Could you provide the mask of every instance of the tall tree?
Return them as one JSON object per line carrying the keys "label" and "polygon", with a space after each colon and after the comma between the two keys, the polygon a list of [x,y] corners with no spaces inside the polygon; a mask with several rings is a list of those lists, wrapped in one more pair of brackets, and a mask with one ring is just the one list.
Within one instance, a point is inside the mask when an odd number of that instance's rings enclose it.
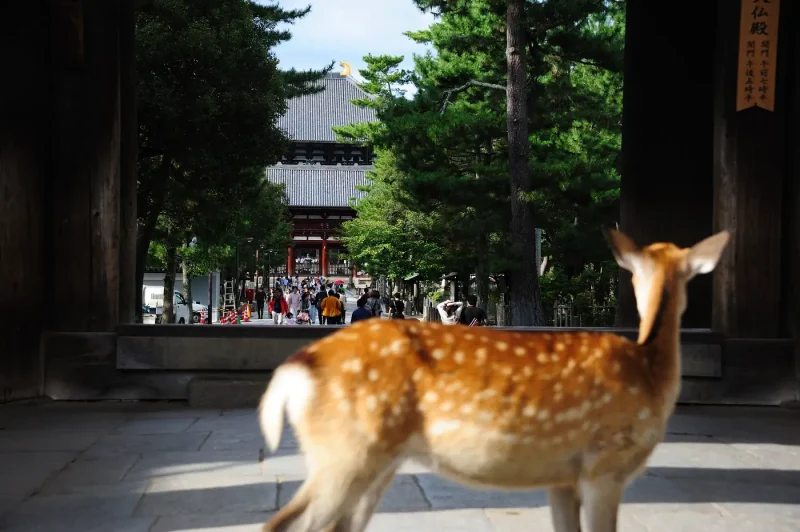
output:
{"label": "tall tree", "polygon": [[532,182],[529,165],[529,154],[526,63],[525,58],[527,44],[523,25],[525,0],[508,0],[506,18],[507,24],[507,101],[508,145],[511,215],[511,240],[515,253],[521,260],[510,269],[511,296],[511,313],[512,325],[544,325],[538,279],[534,212],[529,199],[532,189]]}
{"label": "tall tree", "polygon": [[[479,297],[483,302],[488,291],[488,273],[503,273],[520,264],[536,273],[533,244],[516,250],[511,244],[511,189],[508,135],[513,126],[508,111],[507,0],[418,1],[440,11],[437,20],[429,29],[408,33],[411,38],[432,47],[435,53],[415,58],[415,71],[401,72],[397,57],[369,57],[362,75],[367,81],[363,86],[373,97],[360,102],[375,108],[381,123],[340,128],[339,133],[352,139],[366,138],[379,149],[379,161],[388,152],[393,159],[392,169],[377,168],[374,174],[380,183],[369,196],[388,186],[407,210],[435,217],[443,253],[440,274],[450,271],[475,272]],[[526,69],[525,84],[527,136],[530,155],[521,160],[531,184],[517,195],[519,202],[536,211],[536,227],[544,228],[548,265],[559,265],[559,295],[584,290],[578,284],[596,280],[584,274],[584,266],[595,268],[607,255],[594,253],[598,249],[605,251],[597,226],[613,219],[619,180],[613,164],[619,148],[619,76],[607,69],[618,69],[622,41],[619,3],[584,0],[549,0],[524,3],[525,52],[532,59]],[[362,224],[364,238],[352,241],[351,247],[365,252],[380,247],[387,255],[402,248],[393,232],[372,231]],[[413,82],[418,90],[411,100],[404,98],[395,90],[404,79]],[[511,287],[513,293],[536,300],[530,288]],[[370,197],[359,203],[367,211]],[[552,293],[543,299],[552,303]],[[549,289],[556,286],[547,279]]]}

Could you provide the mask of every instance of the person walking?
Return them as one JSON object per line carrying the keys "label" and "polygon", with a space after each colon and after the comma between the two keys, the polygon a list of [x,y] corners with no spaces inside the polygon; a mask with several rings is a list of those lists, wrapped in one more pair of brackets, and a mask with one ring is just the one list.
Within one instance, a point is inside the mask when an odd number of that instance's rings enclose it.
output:
{"label": "person walking", "polygon": [[257,308],[257,313],[258,319],[263,319],[264,309],[265,304],[267,296],[264,290],[263,286],[258,288],[258,291],[255,296]]}
{"label": "person walking", "polygon": [[356,304],[358,308],[352,313],[351,318],[351,324],[355,323],[362,320],[368,319],[373,317],[371,311],[365,307],[368,297],[363,296],[358,299]]}
{"label": "person walking", "polygon": [[318,315],[319,324],[326,324],[326,319],[323,313],[323,302],[327,295],[324,289],[321,284],[320,290],[317,293],[316,300]]}
{"label": "person walking", "polygon": [[339,323],[339,319],[341,315],[339,299],[335,295],[335,291],[330,290],[327,297],[322,302],[322,311],[326,323],[330,325],[334,325]]}
{"label": "person walking", "polygon": [[369,309],[374,317],[380,317],[382,312],[380,297],[380,293],[376,290],[372,290],[367,300],[365,307]]}
{"label": "person walking", "polygon": [[340,293],[335,293],[335,296],[339,302],[339,306],[340,314],[338,322],[343,325],[346,324],[346,309],[345,304]]}
{"label": "person walking", "polygon": [[289,310],[292,315],[296,315],[301,306],[302,298],[297,285],[295,285],[287,298],[288,302]]}
{"label": "person walking", "polygon": [[317,295],[314,286],[309,287],[308,302],[308,307],[310,319],[310,323],[313,324],[318,322],[318,316]]}
{"label": "person walking", "polygon": [[437,305],[436,308],[441,319],[441,323],[445,325],[453,325],[458,323],[458,310],[462,308],[464,302],[455,302],[451,300],[445,300]]}
{"label": "person walking", "polygon": [[406,319],[405,314],[404,316],[405,305],[402,301],[396,300],[394,302],[393,311],[390,315],[389,319],[395,320],[399,320]]}
{"label": "person walking", "polygon": [[389,316],[391,320],[392,315],[396,312],[396,307],[398,302],[402,302],[402,295],[399,293],[395,293],[390,301],[388,305],[389,309]]}
{"label": "person walking", "polygon": [[276,289],[273,294],[273,296],[270,300],[269,305],[269,310],[272,314],[274,325],[283,324],[284,320],[284,317],[288,311],[288,305],[280,289]]}
{"label": "person walking", "polygon": [[486,325],[488,318],[484,310],[476,306],[477,304],[477,296],[471,293],[467,298],[467,306],[463,308],[459,319],[459,323],[470,326],[475,325]]}

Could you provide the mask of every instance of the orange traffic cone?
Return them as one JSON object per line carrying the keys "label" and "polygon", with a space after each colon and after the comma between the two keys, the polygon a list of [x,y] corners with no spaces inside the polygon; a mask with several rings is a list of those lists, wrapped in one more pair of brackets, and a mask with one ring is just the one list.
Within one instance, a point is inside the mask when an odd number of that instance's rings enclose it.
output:
{"label": "orange traffic cone", "polygon": [[206,320],[206,314],[205,310],[201,310],[199,324],[205,324]]}

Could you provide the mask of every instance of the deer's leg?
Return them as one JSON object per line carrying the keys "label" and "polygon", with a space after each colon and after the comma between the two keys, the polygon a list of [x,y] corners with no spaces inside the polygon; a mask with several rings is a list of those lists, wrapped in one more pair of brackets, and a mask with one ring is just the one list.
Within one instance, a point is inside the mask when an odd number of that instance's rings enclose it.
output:
{"label": "deer's leg", "polygon": [[576,488],[572,486],[560,486],[548,489],[548,496],[554,532],[580,532],[580,500]]}
{"label": "deer's leg", "polygon": [[366,529],[369,522],[386,490],[390,485],[395,475],[398,465],[391,465],[379,475],[351,510],[339,519],[335,526],[331,528],[329,532],[362,532]]}
{"label": "deer's leg", "polygon": [[[387,464],[373,461],[353,460],[342,459],[337,463],[329,463],[317,466],[292,500],[263,526],[263,532],[318,532],[332,526],[343,516],[349,514],[376,480],[378,473],[384,469]],[[371,464],[368,468],[364,468],[365,464]]]}
{"label": "deer's leg", "polygon": [[582,504],[585,509],[588,532],[616,532],[617,528],[618,511],[624,488],[624,481],[621,481],[613,475],[609,475],[581,481],[580,492]]}

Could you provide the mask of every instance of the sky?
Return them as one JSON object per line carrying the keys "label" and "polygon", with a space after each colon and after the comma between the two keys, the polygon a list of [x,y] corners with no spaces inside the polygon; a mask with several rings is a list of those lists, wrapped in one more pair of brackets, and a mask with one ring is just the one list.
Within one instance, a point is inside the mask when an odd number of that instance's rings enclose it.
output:
{"label": "sky", "polygon": [[[293,38],[274,49],[282,69],[294,68],[301,70],[322,68],[335,61],[334,72],[341,72],[339,61],[351,63],[354,76],[359,79],[358,70],[366,67],[362,57],[368,54],[377,55],[405,55],[403,68],[413,68],[413,54],[423,54],[426,48],[410,40],[402,32],[427,28],[433,21],[433,16],[419,11],[411,0],[276,0],[283,9],[297,9],[311,5],[311,12],[289,27]],[[276,3],[269,0],[257,0],[264,4]]]}

